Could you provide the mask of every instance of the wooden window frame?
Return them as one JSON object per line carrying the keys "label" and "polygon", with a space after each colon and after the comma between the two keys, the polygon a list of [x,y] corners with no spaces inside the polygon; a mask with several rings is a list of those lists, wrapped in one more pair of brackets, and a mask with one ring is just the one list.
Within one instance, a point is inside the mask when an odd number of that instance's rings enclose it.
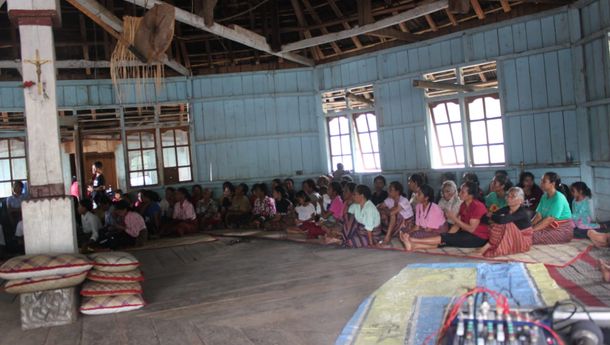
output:
{"label": "wooden window frame", "polygon": [[[0,141],[6,141],[8,149],[8,157],[4,157],[0,158],[0,160],[8,160],[9,164],[9,172],[10,180],[0,180],[0,183],[5,183],[9,182],[11,186],[11,192],[13,186],[15,182],[19,181],[23,182],[27,184],[28,180],[28,171],[29,169],[27,159],[27,143],[24,137],[11,137],[7,138],[0,138]],[[26,168],[25,175],[25,179],[15,179],[13,172],[13,161],[17,159],[24,159]],[[12,152],[11,143],[14,139],[15,140],[23,142],[24,148],[24,154],[17,156],[13,156]],[[7,195],[1,197],[7,197],[11,195],[11,194]]]}
{"label": "wooden window frame", "polygon": [[[191,146],[190,139],[190,134],[189,127],[185,127],[177,126],[179,127],[160,128],[160,136],[159,140],[160,144],[160,150],[162,157],[162,165],[163,169],[172,168],[175,167],[165,167],[165,155],[164,150],[167,148],[173,148],[174,157],[176,162],[176,169],[184,168],[188,167],[190,171],[190,180],[186,180],[182,181],[179,180],[174,183],[186,183],[193,182],[193,163]],[[180,147],[185,147],[188,149],[189,165],[180,165],[178,161],[178,157],[177,150]],[[186,132],[187,136],[187,144],[177,145],[176,141],[176,137],[175,130],[180,130]],[[173,131],[173,145],[163,146],[163,134],[170,131]]]}
{"label": "wooden window frame", "polygon": [[[491,120],[495,120],[500,119],[502,124],[504,124],[504,117],[501,110],[500,117],[488,118],[485,98],[489,97],[499,100],[499,93],[490,93],[475,96],[465,97],[464,100],[464,109],[466,113],[468,130],[469,142],[468,148],[470,151],[471,159],[470,166],[475,167],[502,166],[506,164],[506,154],[504,158],[504,162],[500,163],[492,163],[490,149],[491,146],[502,146],[504,150],[505,148],[504,132],[502,143],[496,143],[490,144],[490,135],[488,127],[488,122]],[[471,127],[472,123],[476,123],[479,122],[483,122],[485,126],[486,144],[480,144],[474,145],[472,139],[472,132]],[[478,99],[481,99],[483,103],[483,119],[472,120],[469,108],[469,104]],[[488,163],[480,164],[476,164],[474,161],[474,147],[487,147]]]}
{"label": "wooden window frame", "polygon": [[[377,124],[377,116],[373,110],[364,112],[352,114],[352,118],[354,125],[354,130],[360,154],[363,166],[365,168],[365,172],[370,171],[381,171],[381,164],[377,165],[377,161],[374,157],[379,157],[379,163],[380,163],[379,136],[379,132]],[[360,135],[368,135],[371,146],[371,152],[363,152],[363,149],[361,141]],[[374,160],[375,169],[366,169],[365,164],[364,154],[373,154]],[[366,131],[360,132],[358,127],[357,118],[361,116],[366,116],[367,129]],[[368,115],[371,115],[375,117],[376,127],[377,129],[373,131],[369,129],[371,128]],[[377,133],[377,151],[374,150],[373,142],[372,133]]]}
{"label": "wooden window frame", "polygon": [[[332,114],[335,116],[327,117],[326,122],[328,132],[328,136],[329,150],[331,165],[333,162],[333,158],[337,157],[341,158],[342,163],[344,158],[349,156],[351,164],[355,170],[354,161],[354,150],[352,142],[352,130],[350,122],[350,118],[349,114],[342,113],[344,114]],[[342,143],[341,138],[347,136],[350,140],[350,154],[344,154],[342,145],[341,146],[341,154],[334,154],[332,146],[332,137],[338,137]],[[334,134],[334,135],[330,133],[330,121],[344,117],[348,123],[347,133],[341,133],[341,128],[339,125],[339,134]]]}
{"label": "wooden window frame", "polygon": [[[466,166],[465,162],[466,160],[464,149],[465,143],[463,139],[461,145],[456,145],[455,134],[453,131],[452,124],[459,123],[463,129],[464,124],[464,120],[460,111],[460,121],[451,121],[448,108],[447,103],[456,103],[459,107],[459,99],[455,98],[451,99],[428,103],[430,118],[433,126],[439,156],[444,167],[457,166],[462,165]],[[437,125],[449,125],[449,130],[451,134],[451,145],[441,146]],[[440,104],[443,104],[447,115],[447,123],[437,123],[433,109]],[[454,156],[456,164],[451,164],[446,162],[442,153],[442,148],[449,148],[450,146],[453,150]],[[463,163],[459,163],[457,148],[462,145],[462,150]],[[463,132],[459,134],[463,136]]]}
{"label": "wooden window frame", "polygon": [[[141,130],[129,130],[125,132],[126,136],[125,141],[127,157],[125,157],[127,164],[127,174],[126,178],[128,186],[131,188],[147,187],[154,186],[158,186],[161,184],[159,170],[159,158],[157,150],[158,146],[157,137],[154,129],[143,129]],[[131,179],[131,174],[140,172],[144,174],[145,172],[155,171],[157,175],[157,183],[153,184],[148,184],[144,183],[141,185],[133,185]],[[155,169],[145,169],[144,166],[143,151],[153,150],[155,154]],[[136,170],[131,170],[130,165],[129,153],[137,150],[140,154],[140,158],[142,165],[142,169]],[[152,147],[143,148],[142,143],[142,133],[149,133],[153,135],[153,140],[154,146]],[[129,148],[128,139],[129,136],[135,134],[133,133],[137,133],[140,141],[139,148],[135,149]],[[143,178],[143,183],[145,180]]]}

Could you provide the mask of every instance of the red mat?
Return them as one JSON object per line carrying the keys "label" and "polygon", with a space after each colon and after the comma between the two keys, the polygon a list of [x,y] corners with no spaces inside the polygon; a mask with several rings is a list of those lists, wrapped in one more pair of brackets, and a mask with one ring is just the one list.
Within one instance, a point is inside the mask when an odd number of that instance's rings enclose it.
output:
{"label": "red mat", "polygon": [[565,267],[560,267],[546,266],[551,276],[557,283],[561,287],[570,293],[576,299],[587,306],[604,307],[610,307],[610,283],[603,282],[598,261],[601,258],[606,258],[610,257],[610,252],[606,249],[601,249],[595,248],[586,252],[570,265]]}

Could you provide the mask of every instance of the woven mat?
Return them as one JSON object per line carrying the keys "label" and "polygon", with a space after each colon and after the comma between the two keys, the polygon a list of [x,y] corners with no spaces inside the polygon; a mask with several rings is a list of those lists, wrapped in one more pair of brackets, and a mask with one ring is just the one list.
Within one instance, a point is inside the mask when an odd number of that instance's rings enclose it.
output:
{"label": "woven mat", "polygon": [[143,246],[137,247],[131,247],[128,251],[146,250],[180,246],[196,244],[216,241],[217,239],[207,234],[199,233],[180,237],[164,238],[152,240],[147,241]]}
{"label": "woven mat", "polygon": [[[587,240],[574,240],[568,244],[550,245],[539,245],[533,246],[529,252],[513,255],[489,258],[473,255],[474,249],[449,247],[429,250],[421,250],[416,252],[428,254],[472,258],[489,261],[500,262],[542,263],[549,266],[565,267],[573,262],[592,247],[591,242]],[[284,231],[268,231],[253,229],[236,229],[230,230],[215,230],[207,233],[214,236],[247,237],[315,243],[318,241],[312,240],[306,240],[304,235],[294,234],[288,234]],[[387,250],[404,250],[402,243],[397,239],[393,239],[390,248],[383,248]]]}
{"label": "woven mat", "polygon": [[590,240],[574,240],[569,243],[553,245],[536,245],[532,246],[531,250],[525,253],[506,256],[502,256],[493,258],[484,258],[479,256],[471,255],[476,249],[448,247],[429,250],[421,250],[416,252],[437,255],[444,255],[482,259],[490,261],[505,262],[542,263],[548,266],[557,267],[565,267],[576,261],[579,257],[585,254],[592,246]]}
{"label": "woven mat", "polygon": [[547,267],[550,275],[557,283],[560,286],[566,290],[576,299],[585,305],[589,306],[604,307],[610,307],[610,283],[603,282],[598,261],[601,258],[606,259],[610,258],[610,249],[593,248],[593,249],[582,255],[577,260],[567,267]]}
{"label": "woven mat", "polygon": [[442,263],[440,264],[414,264],[408,266],[384,284],[363,301],[336,340],[335,345],[382,344],[391,345],[422,344],[425,339],[436,332],[443,320],[445,308],[450,303],[453,296],[459,295],[476,286],[485,286],[496,291],[502,291],[509,299],[510,306],[551,306],[557,301],[568,299],[568,293],[557,287],[542,264],[530,264],[516,263],[506,264]]}

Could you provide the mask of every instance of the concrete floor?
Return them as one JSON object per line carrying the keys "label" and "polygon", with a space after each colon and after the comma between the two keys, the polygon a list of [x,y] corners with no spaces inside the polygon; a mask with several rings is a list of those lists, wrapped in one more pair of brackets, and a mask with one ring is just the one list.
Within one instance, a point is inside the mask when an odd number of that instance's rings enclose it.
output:
{"label": "concrete floor", "polygon": [[14,345],[113,344],[164,344],[228,345],[279,344],[311,345],[333,344],[337,336],[364,298],[410,263],[455,261],[455,258],[366,249],[345,249],[287,242],[259,240],[231,245],[225,240],[212,243],[133,252],[141,260],[146,279],[143,286],[148,305],[140,311],[104,316],[83,316],[73,325],[24,332],[20,329],[18,300],[15,295],[0,294],[0,344]]}

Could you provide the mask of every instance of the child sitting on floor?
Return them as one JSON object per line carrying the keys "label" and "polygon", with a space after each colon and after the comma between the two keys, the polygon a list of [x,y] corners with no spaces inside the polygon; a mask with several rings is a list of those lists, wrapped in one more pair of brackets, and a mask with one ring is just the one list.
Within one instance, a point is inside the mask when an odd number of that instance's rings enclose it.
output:
{"label": "child sitting on floor", "polygon": [[315,223],[316,213],[316,207],[311,202],[308,195],[303,191],[301,191],[296,194],[297,207],[296,205],[295,210],[298,218],[294,221],[296,226],[286,229],[288,233],[307,234],[307,238],[310,239],[316,238],[320,235],[324,235],[325,231]]}
{"label": "child sitting on floor", "polygon": [[588,230],[597,230],[601,228],[600,225],[594,222],[595,218],[593,212],[594,210],[591,199],[592,195],[590,188],[583,182],[575,182],[570,186],[570,190],[573,196],[572,205],[572,219],[575,225],[574,232],[574,238],[586,238]]}
{"label": "child sitting on floor", "polygon": [[79,233],[80,237],[79,243],[83,245],[83,248],[87,247],[88,245],[96,243],[99,237],[99,231],[102,227],[102,223],[99,217],[93,213],[93,202],[89,199],[82,199],[79,203],[78,212],[81,217],[82,229],[82,233]]}

